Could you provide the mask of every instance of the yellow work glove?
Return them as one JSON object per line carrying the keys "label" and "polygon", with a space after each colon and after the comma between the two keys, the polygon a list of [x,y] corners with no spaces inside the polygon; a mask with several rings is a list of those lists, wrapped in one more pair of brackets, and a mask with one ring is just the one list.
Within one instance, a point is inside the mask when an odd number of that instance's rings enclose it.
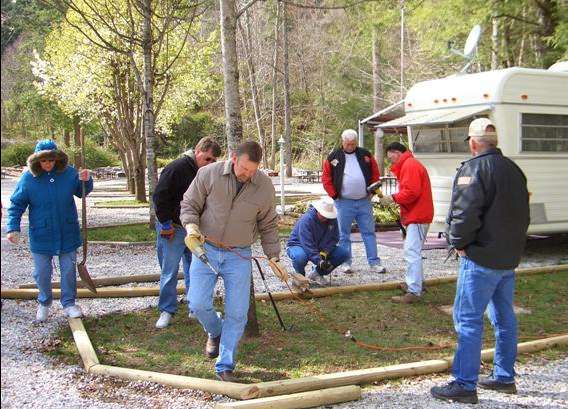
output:
{"label": "yellow work glove", "polygon": [[310,285],[310,280],[304,276],[298,273],[294,272],[293,271],[290,275],[292,279],[292,288],[297,291],[301,293],[304,293],[309,291]]}
{"label": "yellow work glove", "polygon": [[187,234],[184,240],[187,247],[191,252],[199,257],[204,251],[202,246],[205,242],[205,238],[200,231],[198,225],[194,224],[188,224],[185,226]]}
{"label": "yellow work glove", "polygon": [[275,275],[283,282],[287,282],[289,278],[288,273],[286,269],[282,264],[278,258],[274,257],[269,260],[269,263],[270,267]]}
{"label": "yellow work glove", "polygon": [[391,205],[395,203],[393,199],[392,195],[386,195],[384,196],[379,198],[379,201],[380,205],[385,206],[385,207]]}

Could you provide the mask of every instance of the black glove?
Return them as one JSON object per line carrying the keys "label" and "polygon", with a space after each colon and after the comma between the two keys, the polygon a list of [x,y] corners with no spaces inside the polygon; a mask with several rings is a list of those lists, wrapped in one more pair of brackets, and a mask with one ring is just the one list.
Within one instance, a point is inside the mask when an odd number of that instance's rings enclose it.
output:
{"label": "black glove", "polygon": [[324,259],[322,259],[318,264],[318,269],[323,272],[328,273],[330,273],[334,268],[334,266],[328,260]]}

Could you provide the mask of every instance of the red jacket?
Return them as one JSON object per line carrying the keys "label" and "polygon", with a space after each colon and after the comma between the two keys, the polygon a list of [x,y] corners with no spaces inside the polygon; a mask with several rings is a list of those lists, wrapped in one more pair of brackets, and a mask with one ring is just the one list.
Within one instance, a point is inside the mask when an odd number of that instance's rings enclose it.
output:
{"label": "red jacket", "polygon": [[397,163],[392,166],[391,170],[397,178],[399,182],[399,192],[393,195],[393,200],[400,206],[401,218],[402,225],[417,224],[430,224],[433,219],[433,204],[431,184],[427,171],[423,165],[417,160],[414,157],[410,151],[406,151],[402,155]]}

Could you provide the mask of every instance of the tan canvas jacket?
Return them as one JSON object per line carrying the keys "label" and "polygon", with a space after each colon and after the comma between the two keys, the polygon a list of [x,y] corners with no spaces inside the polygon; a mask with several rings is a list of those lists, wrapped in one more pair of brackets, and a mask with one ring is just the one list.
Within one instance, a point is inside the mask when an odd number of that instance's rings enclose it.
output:
{"label": "tan canvas jacket", "polygon": [[192,223],[198,225],[202,233],[207,237],[231,247],[247,247],[254,243],[259,233],[264,253],[269,257],[279,257],[280,251],[280,245],[278,235],[277,215],[274,206],[275,191],[270,178],[261,172],[257,171],[250,181],[245,184],[237,195],[237,181],[232,169],[232,162],[228,160],[209,165],[199,169],[195,178],[183,197],[180,218],[183,226]]}

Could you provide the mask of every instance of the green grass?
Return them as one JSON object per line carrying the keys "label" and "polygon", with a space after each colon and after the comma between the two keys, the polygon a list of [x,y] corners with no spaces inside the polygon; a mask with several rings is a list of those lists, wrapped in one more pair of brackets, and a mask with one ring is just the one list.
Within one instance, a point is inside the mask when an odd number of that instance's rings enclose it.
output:
{"label": "green grass", "polygon": [[119,208],[124,207],[147,207],[149,206],[148,202],[141,202],[135,199],[124,199],[120,200],[115,200],[101,201],[95,202],[94,207],[115,207]]}
{"label": "green grass", "polygon": [[88,239],[91,241],[113,241],[132,242],[155,241],[156,237],[156,233],[155,230],[149,228],[148,224],[138,224],[134,225],[118,226],[96,228],[94,229],[89,229],[88,234]]}
{"label": "green grass", "polygon": [[[438,310],[438,306],[452,304],[456,285],[448,284],[429,288],[424,303],[409,305],[392,304],[389,299],[396,291],[347,294],[310,301],[323,311],[328,320],[325,324],[305,305],[291,301],[277,302],[285,324],[294,326],[290,332],[280,331],[270,303],[258,302],[257,309],[262,335],[258,338],[242,340],[238,358],[237,374],[243,382],[265,381],[417,361],[452,355],[453,348],[437,351],[404,351],[394,352],[372,351],[360,348],[327,325],[333,323],[343,330],[349,329],[360,341],[392,347],[447,343],[455,344],[452,319]],[[159,313],[156,309],[147,309],[134,313],[109,315],[98,318],[85,318],[85,325],[101,362],[107,364],[212,379],[214,371],[214,360],[205,359],[203,352],[206,336],[198,323],[188,321],[184,304],[171,326],[164,330],[156,330],[154,325]],[[519,316],[520,341],[565,332],[568,327],[568,272],[531,276],[517,280],[516,304],[532,310],[532,314]],[[62,341],[50,343],[55,346],[47,353],[67,363],[76,363],[79,359],[69,329],[64,327],[56,336]],[[484,337],[484,347],[492,347],[494,339],[490,326],[487,322]],[[565,356],[568,351],[566,346],[545,353],[547,358]]]}
{"label": "green grass", "polygon": [[[149,229],[147,224],[136,224],[134,225],[103,227],[99,228],[89,229],[88,235],[88,239],[92,241],[112,241],[131,242],[156,241],[156,233],[154,229]],[[279,234],[281,238],[287,238],[292,230],[291,226],[281,226],[279,229]]]}

